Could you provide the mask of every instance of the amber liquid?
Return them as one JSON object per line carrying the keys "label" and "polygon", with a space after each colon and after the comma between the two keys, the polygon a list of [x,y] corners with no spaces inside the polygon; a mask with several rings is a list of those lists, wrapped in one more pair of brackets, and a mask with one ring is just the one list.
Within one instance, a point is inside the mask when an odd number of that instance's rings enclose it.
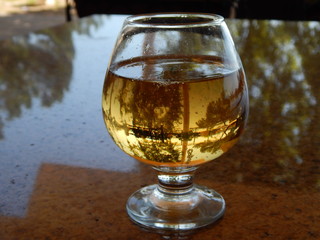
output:
{"label": "amber liquid", "polygon": [[243,129],[247,116],[248,99],[244,73],[241,68],[234,68],[226,66],[217,57],[205,57],[197,56],[191,57],[175,56],[169,57],[160,56],[151,58],[137,58],[111,65],[105,81],[102,104],[104,120],[108,130],[116,144],[125,152],[135,158],[146,163],[157,166],[189,166],[201,164],[216,158],[225,152],[236,143]]}

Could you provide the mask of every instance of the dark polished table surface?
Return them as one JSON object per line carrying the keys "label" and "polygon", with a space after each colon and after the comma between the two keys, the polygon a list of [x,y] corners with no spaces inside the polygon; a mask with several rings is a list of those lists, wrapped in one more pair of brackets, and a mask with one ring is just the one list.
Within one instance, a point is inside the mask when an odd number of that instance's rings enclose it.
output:
{"label": "dark polished table surface", "polygon": [[[0,240],[72,239],[76,240],[105,239],[168,239],[169,233],[153,233],[139,228],[128,219],[125,208],[126,201],[130,194],[141,187],[156,182],[156,176],[151,167],[138,162],[125,154],[113,143],[105,128],[101,111],[101,95],[105,72],[116,38],[125,16],[117,15],[95,15],[74,22],[1,41],[0,48]],[[227,204],[227,210],[221,222],[183,238],[188,239],[276,239],[291,240],[320,239],[320,70],[320,22],[297,22],[242,20],[226,20],[245,67],[250,95],[250,115],[246,130],[240,141],[229,152],[217,159],[200,167],[196,175],[195,182],[215,189],[223,195]]]}

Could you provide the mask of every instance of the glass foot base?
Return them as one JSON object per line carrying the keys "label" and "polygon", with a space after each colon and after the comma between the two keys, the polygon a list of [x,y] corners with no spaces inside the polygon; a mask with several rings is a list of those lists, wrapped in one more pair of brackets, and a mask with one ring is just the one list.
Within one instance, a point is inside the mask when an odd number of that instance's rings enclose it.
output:
{"label": "glass foot base", "polygon": [[223,216],[225,209],[225,202],[222,196],[215,191],[202,186],[194,185],[188,192],[181,194],[170,194],[162,192],[158,185],[153,185],[142,188],[131,195],[127,202],[127,210],[128,214],[133,221],[145,227],[149,228],[171,230],[190,230],[204,227],[215,222]]}

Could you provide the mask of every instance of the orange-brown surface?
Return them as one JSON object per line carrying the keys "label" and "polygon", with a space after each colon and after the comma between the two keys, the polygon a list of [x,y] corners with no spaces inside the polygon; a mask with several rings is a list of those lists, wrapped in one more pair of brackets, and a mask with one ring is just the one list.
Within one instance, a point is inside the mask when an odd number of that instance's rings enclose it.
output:
{"label": "orange-brown surface", "polygon": [[[2,229],[0,239],[129,239],[159,238],[157,233],[147,233],[131,223],[127,216],[125,209],[125,201],[133,191],[144,185],[153,183],[154,174],[149,172],[147,167],[142,167],[141,172],[126,174],[117,172],[94,169],[79,168],[62,165],[45,164],[40,167],[35,187],[29,203],[27,214],[23,218],[5,217],[0,218]],[[204,173],[199,172],[199,183],[216,189],[223,194],[227,203],[227,211],[223,220],[214,226],[189,236],[194,239],[317,239],[319,235],[319,223],[320,217],[318,209],[319,201],[319,192],[308,192],[296,189],[267,185],[236,183],[218,180],[212,181],[210,177],[203,178]],[[218,165],[223,165],[222,161],[210,167],[213,172],[220,169]]]}

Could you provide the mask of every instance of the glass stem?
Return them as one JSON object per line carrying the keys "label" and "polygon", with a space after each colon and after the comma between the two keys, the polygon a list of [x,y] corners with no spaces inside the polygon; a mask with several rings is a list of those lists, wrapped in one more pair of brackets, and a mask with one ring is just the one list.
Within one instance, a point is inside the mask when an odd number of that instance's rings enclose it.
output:
{"label": "glass stem", "polygon": [[177,195],[182,195],[190,193],[193,189],[193,180],[195,171],[198,167],[180,167],[176,168],[168,167],[154,167],[155,170],[157,170],[158,176],[158,191],[162,193],[162,194]]}

